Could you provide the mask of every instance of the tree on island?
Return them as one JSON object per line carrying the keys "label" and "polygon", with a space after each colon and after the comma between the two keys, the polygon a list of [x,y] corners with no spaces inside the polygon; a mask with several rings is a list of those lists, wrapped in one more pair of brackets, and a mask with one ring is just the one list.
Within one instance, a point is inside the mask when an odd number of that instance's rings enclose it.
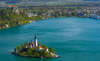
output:
{"label": "tree on island", "polygon": [[45,57],[46,55],[46,51],[44,50],[41,51],[41,56]]}
{"label": "tree on island", "polygon": [[31,55],[31,51],[28,50],[27,54],[28,52],[28,55]]}
{"label": "tree on island", "polygon": [[14,48],[14,52],[16,52],[16,48]]}
{"label": "tree on island", "polygon": [[39,57],[39,53],[35,52],[34,55],[34,57]]}
{"label": "tree on island", "polygon": [[49,48],[45,45],[41,45],[41,47],[45,48]]}
{"label": "tree on island", "polygon": [[49,49],[50,52],[56,53],[55,52],[51,46]]}
{"label": "tree on island", "polygon": [[20,48],[19,44],[17,47],[18,53],[20,49]]}
{"label": "tree on island", "polygon": [[25,45],[28,45],[28,42],[25,42]]}
{"label": "tree on island", "polygon": [[25,47],[23,46],[25,45],[21,44],[21,48]]}
{"label": "tree on island", "polygon": [[[26,44],[21,44],[21,46],[18,45],[15,49],[14,47],[14,52],[11,53],[13,54],[26,57],[39,57],[37,58],[44,57],[48,58],[53,57],[57,57],[56,53],[55,52],[52,48],[51,46],[48,50],[48,47],[47,46],[42,44],[43,45],[39,44],[39,46],[35,46],[31,47],[28,45],[28,42],[24,43]],[[27,45],[27,49],[26,47]]]}

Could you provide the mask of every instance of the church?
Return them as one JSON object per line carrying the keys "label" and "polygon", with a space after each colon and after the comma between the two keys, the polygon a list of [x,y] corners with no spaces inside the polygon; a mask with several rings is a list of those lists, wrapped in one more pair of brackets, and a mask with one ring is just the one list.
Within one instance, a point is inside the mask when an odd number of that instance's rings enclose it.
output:
{"label": "church", "polygon": [[32,41],[28,44],[28,48],[33,48],[37,47],[38,49],[37,48],[38,51],[45,50],[48,52],[48,48],[43,48],[40,46],[38,46],[38,44],[37,39],[35,34],[34,40],[34,44]]}
{"label": "church", "polygon": [[38,45],[36,36],[35,34],[34,43],[33,43],[31,39],[31,41],[28,45],[28,49],[30,46],[32,48],[33,47],[37,47]]}

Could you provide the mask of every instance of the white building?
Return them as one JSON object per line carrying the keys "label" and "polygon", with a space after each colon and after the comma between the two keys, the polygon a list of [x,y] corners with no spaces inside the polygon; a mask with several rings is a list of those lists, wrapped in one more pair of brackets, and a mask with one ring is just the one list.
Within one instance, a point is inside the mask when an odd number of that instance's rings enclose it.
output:
{"label": "white building", "polygon": [[37,48],[38,44],[37,39],[35,34],[34,42],[34,44]]}
{"label": "white building", "polygon": [[100,17],[99,15],[91,14],[89,14],[88,17],[90,18],[99,19]]}
{"label": "white building", "polygon": [[8,28],[10,26],[7,24],[4,25]]}

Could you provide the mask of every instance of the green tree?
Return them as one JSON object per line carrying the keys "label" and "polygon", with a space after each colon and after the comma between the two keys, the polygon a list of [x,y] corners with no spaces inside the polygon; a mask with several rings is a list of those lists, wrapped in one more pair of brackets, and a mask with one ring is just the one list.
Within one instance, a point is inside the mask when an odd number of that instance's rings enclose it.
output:
{"label": "green tree", "polygon": [[25,42],[25,45],[28,45],[28,42]]}
{"label": "green tree", "polygon": [[23,52],[23,55],[27,54],[25,53],[27,52]]}
{"label": "green tree", "polygon": [[20,49],[20,48],[19,44],[17,47],[18,53]]}
{"label": "green tree", "polygon": [[1,27],[0,27],[1,30],[3,28]]}
{"label": "green tree", "polygon": [[29,54],[27,55],[31,55],[31,51],[26,52]]}
{"label": "green tree", "polygon": [[45,57],[46,55],[46,51],[44,50],[41,51],[41,56]]}
{"label": "green tree", "polygon": [[37,52],[37,48],[34,48],[33,52]]}
{"label": "green tree", "polygon": [[16,48],[14,48],[14,52],[16,52]]}
{"label": "green tree", "polygon": [[51,46],[49,49],[50,52],[56,53],[55,52]]}
{"label": "green tree", "polygon": [[21,48],[25,47],[23,46],[25,45],[21,44]]}
{"label": "green tree", "polygon": [[52,57],[51,54],[46,54],[45,58],[46,57]]}
{"label": "green tree", "polygon": [[41,47],[45,48],[49,48],[45,45],[41,45]]}
{"label": "green tree", "polygon": [[39,57],[39,53],[35,52],[34,55],[34,57]]}

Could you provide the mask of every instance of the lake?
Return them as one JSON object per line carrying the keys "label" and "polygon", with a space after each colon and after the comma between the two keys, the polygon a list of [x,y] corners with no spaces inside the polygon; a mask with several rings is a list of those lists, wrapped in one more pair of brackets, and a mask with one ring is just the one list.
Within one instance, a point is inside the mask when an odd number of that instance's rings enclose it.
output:
{"label": "lake", "polygon": [[[41,20],[30,23],[23,25],[10,28],[6,29],[0,30],[0,61],[63,61],[61,60],[66,61],[100,61],[100,20],[95,19],[83,18],[70,17],[66,18],[56,18]],[[31,42],[29,41],[34,40],[34,35],[36,34],[37,36],[37,40],[43,44],[48,45],[46,46],[51,47],[59,54],[57,55],[61,55],[61,57],[59,58],[43,58],[45,59],[36,58],[22,57],[13,55],[8,52],[13,50],[17,45],[24,44],[26,41]]]}

